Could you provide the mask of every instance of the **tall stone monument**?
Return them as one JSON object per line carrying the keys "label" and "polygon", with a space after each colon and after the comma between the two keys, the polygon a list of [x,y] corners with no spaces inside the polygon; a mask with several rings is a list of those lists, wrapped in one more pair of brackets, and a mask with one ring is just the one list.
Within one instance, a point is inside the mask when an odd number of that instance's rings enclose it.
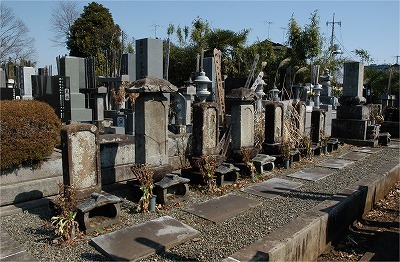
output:
{"label": "tall stone monument", "polygon": [[135,80],[133,87],[125,89],[129,92],[136,92],[140,94],[135,103],[135,157],[136,163],[143,164],[149,164],[154,167],[161,166],[169,164],[168,153],[168,121],[169,103],[163,93],[177,92],[177,87],[165,80],[152,77],[147,77],[136,81]]}
{"label": "tall stone monument", "polygon": [[35,73],[35,69],[32,67],[18,67],[18,84],[21,91],[22,100],[23,99],[27,100],[31,100],[33,99],[32,92],[32,81],[31,76],[36,74]]}
{"label": "tall stone monument", "polygon": [[71,121],[92,121],[92,110],[85,107],[86,105],[85,98],[85,94],[80,93],[80,88],[86,88],[85,60],[85,58],[74,57],[70,56],[66,56],[59,59],[60,64],[59,73],[60,76],[68,76],[70,79],[70,92],[69,94],[71,106]]}
{"label": "tall stone monument", "polygon": [[364,105],[366,99],[362,96],[363,86],[363,79],[364,65],[359,62],[350,62],[344,64],[343,96],[339,100],[341,105],[337,107],[337,118],[332,120],[332,137],[337,138],[341,141],[346,143],[364,146],[377,146],[377,139],[367,139],[367,131],[369,122],[370,112],[368,106]]}

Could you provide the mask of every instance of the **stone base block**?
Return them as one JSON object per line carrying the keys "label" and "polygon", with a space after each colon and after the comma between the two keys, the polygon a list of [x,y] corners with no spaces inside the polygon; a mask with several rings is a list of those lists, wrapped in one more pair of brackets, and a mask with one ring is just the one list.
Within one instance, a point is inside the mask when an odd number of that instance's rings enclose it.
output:
{"label": "stone base block", "polygon": [[340,142],[357,146],[376,147],[378,146],[378,140],[366,140],[352,139],[338,138]]}
{"label": "stone base block", "polygon": [[263,152],[264,154],[271,155],[279,155],[281,153],[280,150],[280,143],[270,144],[264,143],[262,144]]}
{"label": "stone base block", "polygon": [[367,127],[368,125],[368,120],[343,119],[333,119],[332,122],[332,137],[338,138],[339,139],[343,138],[344,139],[348,139],[365,140],[366,138]]}
{"label": "stone base block", "polygon": [[385,121],[381,124],[380,131],[383,132],[389,132],[392,138],[399,138],[400,136],[400,122],[397,122]]}
{"label": "stone base block", "polygon": [[391,137],[390,133],[386,132],[382,133],[379,133],[378,139],[378,143],[381,145],[385,146],[389,145],[391,140],[390,137]]}
{"label": "stone base block", "polygon": [[357,106],[351,105],[339,105],[341,106],[337,106],[337,118],[342,119],[352,119],[363,120],[367,120],[369,119],[370,111],[369,107],[364,105],[355,105]]}

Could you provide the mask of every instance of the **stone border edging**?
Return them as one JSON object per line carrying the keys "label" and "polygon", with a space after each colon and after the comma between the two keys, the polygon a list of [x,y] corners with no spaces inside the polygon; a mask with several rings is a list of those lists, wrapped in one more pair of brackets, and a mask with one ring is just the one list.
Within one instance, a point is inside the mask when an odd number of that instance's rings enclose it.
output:
{"label": "stone border edging", "polygon": [[224,262],[239,261],[315,261],[319,255],[323,253],[333,240],[354,221],[371,210],[374,204],[380,199],[384,198],[394,184],[400,180],[400,162],[393,160],[379,170],[379,174],[375,172],[358,181],[351,186],[340,193],[335,195],[330,199],[324,201],[313,208],[305,212],[295,219],[264,237],[236,252],[229,257],[223,260]]}

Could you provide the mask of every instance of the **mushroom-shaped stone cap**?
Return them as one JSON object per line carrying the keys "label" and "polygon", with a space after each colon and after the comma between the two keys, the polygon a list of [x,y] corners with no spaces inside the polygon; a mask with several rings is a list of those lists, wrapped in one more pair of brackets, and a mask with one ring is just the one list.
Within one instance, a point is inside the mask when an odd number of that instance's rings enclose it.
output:
{"label": "mushroom-shaped stone cap", "polygon": [[227,95],[226,94],[226,99],[230,100],[249,101],[253,100],[255,95],[255,91],[249,88],[246,88],[242,87],[240,88],[233,89],[230,91],[232,92]]}
{"label": "mushroom-shaped stone cap", "polygon": [[147,77],[140,79],[133,82],[133,86],[129,88],[125,88],[125,91],[129,93],[156,93],[154,92],[169,93],[175,92],[179,89],[177,87],[166,80],[153,77],[149,76],[145,76]]}
{"label": "mushroom-shaped stone cap", "polygon": [[197,84],[213,83],[212,82],[207,76],[206,76],[204,71],[201,71],[199,76],[196,78],[194,82]]}

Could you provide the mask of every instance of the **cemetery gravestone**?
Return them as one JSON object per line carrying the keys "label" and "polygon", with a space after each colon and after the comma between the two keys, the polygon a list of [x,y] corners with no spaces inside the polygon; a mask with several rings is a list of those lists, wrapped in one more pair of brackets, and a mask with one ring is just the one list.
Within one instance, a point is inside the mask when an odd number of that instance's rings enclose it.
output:
{"label": "cemetery gravestone", "polygon": [[232,122],[232,139],[231,144],[232,150],[239,150],[243,147],[254,147],[254,107],[252,104],[255,94],[253,90],[246,88],[239,88],[237,89],[233,89],[230,94],[227,95],[226,99],[232,102],[231,114]]}
{"label": "cemetery gravestone", "polygon": [[59,76],[70,76],[70,92],[69,94],[71,106],[71,121],[92,121],[92,110],[85,107],[85,95],[79,92],[81,88],[86,88],[86,81],[85,58],[74,57],[70,56],[66,56],[59,59],[60,65],[60,69]]}
{"label": "cemetery gravestone", "polygon": [[160,39],[156,39],[147,38],[143,39],[136,40],[136,78],[139,79],[146,77],[144,76],[149,76],[161,79],[163,79],[163,41]]}
{"label": "cemetery gravestone", "polygon": [[197,157],[211,155],[216,155],[217,153],[219,122],[219,117],[218,104],[211,102],[207,102],[203,103],[198,103],[193,106],[193,155]]}
{"label": "cemetery gravestone", "polygon": [[62,148],[63,170],[63,180],[65,185],[74,185],[77,192],[77,198],[82,199],[88,197],[95,192],[99,194],[101,190],[100,157],[99,151],[100,153],[98,130],[95,125],[87,124],[71,124],[63,127],[61,132]]}
{"label": "cemetery gravestone", "polygon": [[267,102],[265,109],[265,139],[263,145],[262,145],[265,153],[274,155],[275,154],[279,154],[279,146],[281,141],[283,130],[283,119],[284,105],[279,102]]}
{"label": "cemetery gravestone", "polygon": [[155,166],[167,165],[169,163],[168,154],[168,120],[169,104],[167,98],[162,94],[164,93],[177,92],[177,87],[165,80],[152,77],[146,77],[135,82],[133,87],[126,90],[129,92],[138,92],[140,94],[135,103],[135,158],[137,163],[144,164],[146,163]]}
{"label": "cemetery gravestone", "polygon": [[366,101],[364,97],[362,97],[364,67],[362,63],[355,62],[344,63],[343,95],[340,100],[341,105],[337,107],[337,118],[332,120],[332,137],[337,138],[343,142],[356,145],[366,145],[374,147],[378,144],[377,138],[371,139],[367,138],[368,123],[370,114],[368,106],[362,105]]}
{"label": "cemetery gravestone", "polygon": [[18,82],[20,90],[21,90],[22,98],[27,100],[31,100],[33,99],[32,92],[32,83],[31,76],[36,74],[35,73],[35,69],[32,67],[18,67]]}
{"label": "cemetery gravestone", "polygon": [[136,59],[135,54],[128,53],[122,55],[121,68],[121,73],[122,75],[126,75],[128,76],[126,80],[126,81],[131,82],[135,81],[136,79]]}

